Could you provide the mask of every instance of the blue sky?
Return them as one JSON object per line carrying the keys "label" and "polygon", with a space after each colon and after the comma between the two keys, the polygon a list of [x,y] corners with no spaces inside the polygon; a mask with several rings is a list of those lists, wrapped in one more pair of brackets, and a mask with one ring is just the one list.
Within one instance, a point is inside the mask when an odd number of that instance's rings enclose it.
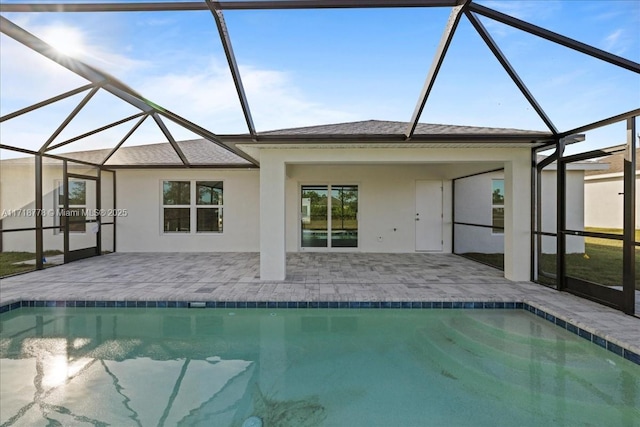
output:
{"label": "blue sky", "polygon": [[[295,11],[226,11],[225,17],[257,129],[263,130],[370,119],[409,121],[450,11],[447,7],[422,9],[394,9]],[[7,18],[44,39],[78,49],[73,54],[119,78],[150,99],[218,134],[247,132],[213,19],[209,12],[166,12],[162,13],[40,14],[3,14]],[[640,107],[640,76],[492,21],[482,17],[482,21],[558,128],[564,130]],[[420,122],[546,130],[541,122],[467,20],[463,17]],[[636,0],[590,0],[484,1],[480,3],[640,63],[640,2]],[[0,110],[2,115],[87,83],[2,35],[0,49]],[[1,125],[2,143],[37,149],[82,97],[81,95]],[[133,108],[105,94],[99,94],[59,137],[57,142],[137,112]],[[130,124],[68,146],[67,150],[110,147],[126,133]],[[588,133],[588,147],[604,147],[624,142],[624,124]],[[164,139],[154,126],[147,122],[130,144],[158,142]],[[178,139],[195,137],[172,126]]]}

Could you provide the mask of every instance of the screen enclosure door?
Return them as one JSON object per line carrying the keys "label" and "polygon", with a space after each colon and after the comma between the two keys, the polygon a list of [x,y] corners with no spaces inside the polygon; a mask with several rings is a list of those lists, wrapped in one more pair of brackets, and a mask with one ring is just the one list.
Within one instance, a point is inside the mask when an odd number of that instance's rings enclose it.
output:
{"label": "screen enclosure door", "polygon": [[67,179],[63,182],[63,186],[59,191],[59,204],[65,207],[61,212],[62,217],[60,222],[64,232],[65,248],[65,263],[99,254],[98,240],[100,231],[98,217],[98,181],[96,177],[85,176],[81,175],[67,174]]}

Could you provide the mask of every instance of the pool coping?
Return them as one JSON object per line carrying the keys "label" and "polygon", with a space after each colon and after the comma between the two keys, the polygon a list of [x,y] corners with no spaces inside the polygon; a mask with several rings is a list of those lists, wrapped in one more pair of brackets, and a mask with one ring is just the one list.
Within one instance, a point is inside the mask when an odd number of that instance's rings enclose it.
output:
{"label": "pool coping", "polygon": [[369,301],[222,301],[146,300],[16,300],[3,302],[0,306],[0,315],[21,308],[159,308],[226,309],[230,308],[237,309],[344,309],[519,309],[527,311],[558,326],[631,362],[640,365],[640,351],[634,349],[632,345],[601,333],[596,329],[567,318],[530,301]]}

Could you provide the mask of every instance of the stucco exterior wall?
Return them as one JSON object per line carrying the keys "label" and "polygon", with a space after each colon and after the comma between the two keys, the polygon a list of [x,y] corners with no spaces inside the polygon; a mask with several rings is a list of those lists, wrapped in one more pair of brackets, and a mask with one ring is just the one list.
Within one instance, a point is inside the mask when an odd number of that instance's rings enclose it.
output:
{"label": "stucco exterior wall", "polygon": [[[0,215],[2,215],[2,226],[4,230],[35,227],[36,218],[17,214],[10,216],[9,211],[24,209],[26,210],[35,208],[35,158],[27,158],[12,163],[4,162],[0,167]],[[18,251],[35,252],[35,231],[17,232],[2,233],[2,245],[3,251]]]}
{"label": "stucco exterior wall", "polygon": [[[288,186],[286,174],[287,167],[294,165],[329,167],[334,165],[352,167],[362,165],[380,166],[387,165],[397,165],[401,167],[443,165],[447,181],[464,174],[464,165],[488,163],[496,167],[496,163],[505,165],[505,277],[514,280],[528,280],[530,260],[530,169],[531,155],[529,149],[435,148],[413,148],[397,149],[375,148],[362,149],[343,147],[338,149],[276,147],[253,147],[258,151],[261,168],[260,201],[273,200],[277,202],[260,211],[261,255],[261,278],[268,280],[281,280],[286,276],[285,257],[288,241],[290,246],[293,237],[281,238],[286,233],[282,218],[289,224],[292,207],[286,203],[291,197],[284,197]],[[297,218],[298,207],[294,206]]]}
{"label": "stucco exterior wall", "polygon": [[[143,170],[117,170],[117,209],[127,209],[127,216],[117,217],[117,252],[257,252],[259,247],[259,170],[229,170],[215,169],[209,170],[153,169]],[[161,184],[163,180],[212,180],[224,182],[223,197],[223,233],[164,233],[161,227],[162,203]]]}
{"label": "stucco exterior wall", "polygon": [[[457,180],[455,184],[455,221],[475,224],[492,225],[492,179],[504,179],[504,172],[498,171],[492,173],[484,174]],[[459,225],[455,228],[455,253],[475,252],[480,253],[504,253],[504,235],[500,233],[494,233],[493,229]],[[566,180],[567,190],[567,200],[566,221],[568,229],[583,230],[585,225],[585,214],[582,208],[585,203],[585,191],[583,187],[584,170],[567,170]],[[556,170],[545,170],[542,174],[542,231],[556,233],[556,214]],[[584,238],[573,237],[567,240],[566,248],[568,253],[584,253]],[[542,253],[556,253],[555,239],[545,238],[542,245]]]}
{"label": "stucco exterior wall", "polygon": [[[622,176],[609,176],[598,175],[586,177],[584,184],[585,200],[585,227],[610,228],[623,229],[623,199],[624,185]],[[636,207],[640,202],[640,177],[636,174]],[[640,209],[636,208],[636,226],[640,228]]]}
{"label": "stucco exterior wall", "polygon": [[0,211],[3,221],[3,229],[35,227],[35,217],[15,216],[6,217],[7,211],[21,209],[34,208],[35,192],[35,160],[32,158],[22,160],[16,164],[4,162],[0,166]]}
{"label": "stucco exterior wall", "polygon": [[[19,214],[3,217],[2,222],[3,229],[30,228],[35,227],[35,163],[31,161],[6,162],[2,166],[0,186],[0,211],[21,210]],[[62,161],[54,161],[47,158],[42,167],[43,202],[41,214],[44,227],[51,227],[59,225],[60,219],[55,217],[55,211],[60,207],[57,203],[57,186],[62,184],[63,176]],[[3,251],[35,252],[35,231],[22,231],[16,232],[3,233],[2,240]],[[72,232],[70,239],[70,250],[96,246],[96,235],[91,223],[86,225],[86,232]],[[44,229],[43,234],[43,251],[57,250],[62,252],[64,248],[64,238],[63,233],[56,229]],[[96,186],[89,185],[86,192],[86,209],[96,209]],[[87,174],[88,168],[84,166],[75,167],[69,166],[69,173]],[[102,240],[107,243],[112,240],[112,234],[105,233]],[[109,194],[110,190],[103,185],[102,189]]]}
{"label": "stucco exterior wall", "polygon": [[[566,225],[567,229],[578,230],[584,230],[585,225],[585,203],[584,170],[566,170]],[[542,175],[542,187],[543,191],[542,200],[542,231],[554,233],[557,231],[557,211],[556,207],[557,187],[557,171],[553,169],[551,170],[545,170]],[[584,237],[571,236],[573,237],[566,239],[566,253],[585,253]],[[544,238],[542,241],[542,253],[548,254],[552,254],[556,253],[556,241],[552,238]]]}
{"label": "stucco exterior wall", "polygon": [[[300,184],[358,184],[360,193],[359,244],[358,251],[373,252],[414,252],[416,247],[415,222],[415,180],[434,180],[443,182],[443,242],[442,251],[451,252],[451,179],[475,171],[505,165],[505,248],[505,275],[516,280],[524,280],[528,277],[529,253],[529,203],[530,153],[528,149],[425,148],[387,149],[287,149],[261,150],[259,170],[217,169],[122,169],[117,171],[117,208],[126,210],[128,215],[117,217],[117,252],[172,252],[261,251],[261,276],[267,280],[284,275],[285,252],[299,250],[300,216]],[[224,231],[220,233],[164,233],[161,226],[162,206],[162,180],[224,180]],[[54,206],[55,182],[63,177],[58,165],[44,170],[45,207]],[[45,232],[45,250],[52,245],[62,248],[62,235]],[[263,265],[273,270],[265,274]],[[103,200],[110,197],[106,191]]]}
{"label": "stucco exterior wall", "polygon": [[[455,221],[483,225],[492,225],[492,179],[504,179],[504,172],[499,171],[491,173],[479,175],[461,179],[455,181]],[[462,253],[476,252],[481,253],[504,253],[504,233],[494,233],[492,229],[462,225],[456,225],[455,230],[455,253]]]}
{"label": "stucco exterior wall", "polygon": [[290,164],[287,168],[286,191],[286,248],[288,252],[311,250],[318,250],[314,248],[300,248],[300,202],[300,187],[306,184],[351,184],[358,185],[358,227],[359,247],[344,250],[368,252],[382,252],[399,253],[416,252],[416,223],[415,218],[416,180],[431,180],[443,182],[443,252],[451,252],[451,181],[447,179],[443,180],[447,166],[443,165],[324,165]]}

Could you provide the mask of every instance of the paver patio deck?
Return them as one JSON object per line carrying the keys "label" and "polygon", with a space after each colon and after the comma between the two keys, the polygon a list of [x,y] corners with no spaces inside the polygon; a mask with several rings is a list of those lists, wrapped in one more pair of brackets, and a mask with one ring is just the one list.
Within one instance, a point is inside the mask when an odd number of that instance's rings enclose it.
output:
{"label": "paver patio deck", "polygon": [[23,300],[67,300],[228,301],[442,301],[525,302],[640,354],[640,319],[572,295],[529,282],[513,282],[504,278],[501,271],[455,255],[441,254],[299,253],[287,255],[287,280],[276,282],[259,280],[259,253],[114,253],[39,271],[19,275],[0,280],[0,305]]}

